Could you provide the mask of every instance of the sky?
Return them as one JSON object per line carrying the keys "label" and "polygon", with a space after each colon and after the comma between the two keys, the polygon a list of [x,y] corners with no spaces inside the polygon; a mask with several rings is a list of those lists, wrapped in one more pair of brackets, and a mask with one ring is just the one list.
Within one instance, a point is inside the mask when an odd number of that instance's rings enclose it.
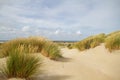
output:
{"label": "sky", "polygon": [[85,38],[89,36],[101,33],[105,33],[107,34],[114,31],[119,30],[120,30],[120,0],[0,0],[0,38],[1,40],[18,38],[19,37],[39,36],[43,36],[49,39],[54,40],[80,40]]}

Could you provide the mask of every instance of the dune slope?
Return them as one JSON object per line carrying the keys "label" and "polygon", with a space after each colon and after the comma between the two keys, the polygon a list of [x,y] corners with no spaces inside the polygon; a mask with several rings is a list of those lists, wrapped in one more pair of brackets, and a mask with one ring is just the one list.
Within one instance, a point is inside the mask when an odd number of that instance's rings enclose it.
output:
{"label": "dune slope", "polygon": [[[84,51],[81,52],[76,49],[71,49],[71,50],[67,48],[62,48],[61,50],[62,54],[65,58],[58,61],[49,60],[49,59],[41,55],[41,56],[43,59],[43,68],[42,66],[43,73],[42,73],[39,75],[32,78],[35,80],[120,80],[120,51],[109,53],[106,48],[105,50],[104,44],[101,44],[101,45],[95,48]],[[41,54],[36,54],[39,55]]]}
{"label": "dune slope", "polygon": [[72,50],[65,48],[61,49],[61,51],[63,55],[65,58],[60,60],[61,61],[52,61],[46,58],[45,57],[43,61],[44,65],[44,69],[43,67],[44,72],[43,74],[36,78],[36,80],[40,80],[38,79],[45,80],[120,80],[120,61],[120,52],[116,52],[110,53],[105,49],[104,44],[102,44],[96,48],[90,49],[86,51],[81,52],[76,49],[70,49]]}

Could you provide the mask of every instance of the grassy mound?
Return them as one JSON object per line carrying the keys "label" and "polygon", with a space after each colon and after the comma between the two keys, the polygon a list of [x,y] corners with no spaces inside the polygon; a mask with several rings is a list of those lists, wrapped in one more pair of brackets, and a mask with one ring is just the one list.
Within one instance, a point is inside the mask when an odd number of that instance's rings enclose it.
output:
{"label": "grassy mound", "polygon": [[29,37],[31,38],[20,38],[12,40],[11,40],[7,42],[2,45],[1,44],[1,49],[0,53],[2,54],[2,57],[8,56],[9,55],[9,51],[13,50],[11,49],[16,49],[18,46],[23,45],[21,46],[25,49],[26,53],[31,53],[40,52],[41,51],[43,46],[45,42],[45,39],[41,38],[33,37]]}
{"label": "grassy mound", "polygon": [[120,30],[116,31],[115,31],[108,34],[105,36],[107,37],[120,33]]}
{"label": "grassy mound", "polygon": [[101,43],[103,43],[105,38],[105,34],[101,33],[103,34],[95,35],[96,36],[91,36],[81,41],[76,43],[75,45],[78,49],[82,51],[87,49],[96,47],[97,46]]}
{"label": "grassy mound", "polygon": [[3,43],[0,43],[0,47],[2,44]]}
{"label": "grassy mound", "polygon": [[100,34],[95,36],[91,36],[83,40],[76,43],[75,45],[78,49],[82,51],[90,48],[93,48],[99,45],[99,44],[104,42],[105,44],[105,46],[110,52],[114,50],[120,50],[120,31],[116,31],[114,32],[113,32],[107,35],[103,34]]}
{"label": "grassy mound", "polygon": [[119,50],[120,48],[120,31],[117,31],[117,32],[109,34],[107,38],[105,40],[105,46],[110,52],[114,50]]}
{"label": "grassy mound", "polygon": [[9,57],[8,57],[6,62],[6,66],[4,66],[1,70],[3,75],[8,78],[14,78],[12,77],[19,78],[25,78],[25,79],[29,78],[35,74],[37,73],[37,70],[38,72],[41,65],[40,60],[40,59],[30,55],[24,54],[27,53],[23,51],[25,51],[23,48],[23,46],[20,46],[15,49],[11,48],[13,49],[9,51]]}
{"label": "grassy mound", "polygon": [[47,41],[43,47],[42,52],[41,53],[46,56],[50,58],[51,59],[56,59],[63,56],[60,55],[60,50],[57,44],[49,41]]}
{"label": "grassy mound", "polygon": [[1,48],[2,42],[1,44],[0,42],[0,50]]}
{"label": "grassy mound", "polygon": [[75,48],[75,44],[73,43],[69,43],[67,46],[68,49],[72,49]]}
{"label": "grassy mound", "polygon": [[48,40],[44,38],[38,37],[30,37],[28,38],[20,38],[12,40],[9,41],[1,45],[0,53],[0,57],[4,57],[9,56],[9,51],[13,50],[11,49],[16,49],[17,47],[22,45],[22,48],[25,49],[24,52],[29,53],[37,53],[43,51],[44,49],[46,53],[43,54],[47,54],[45,55],[50,54],[49,57],[49,58],[53,59],[57,59],[55,58],[60,56],[60,51],[57,45],[51,41]]}

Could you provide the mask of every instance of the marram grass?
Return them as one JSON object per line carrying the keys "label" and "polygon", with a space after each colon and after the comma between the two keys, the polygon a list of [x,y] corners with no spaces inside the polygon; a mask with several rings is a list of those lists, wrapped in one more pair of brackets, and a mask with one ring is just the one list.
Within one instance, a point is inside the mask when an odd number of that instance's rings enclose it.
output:
{"label": "marram grass", "polygon": [[78,49],[82,51],[87,49],[96,47],[97,46],[101,44],[99,43],[103,43],[105,38],[105,33],[104,35],[103,33],[98,35],[92,36],[91,36],[81,41],[76,43],[75,45]]}
{"label": "marram grass", "polygon": [[120,30],[112,32],[109,34],[105,36],[107,37],[120,33]]}
{"label": "marram grass", "polygon": [[7,59],[6,64],[6,66],[2,68],[2,74],[8,78],[14,78],[12,77],[21,78],[27,78],[25,79],[29,78],[34,75],[38,72],[41,65],[40,59],[34,56],[29,55],[25,54],[24,50],[22,50],[21,46],[17,47],[19,48],[13,49],[10,51],[9,52],[10,55],[9,56]]}
{"label": "marram grass", "polygon": [[[33,38],[34,37],[30,38],[20,38],[12,40],[9,41],[4,43],[4,44],[1,45],[1,51],[0,52],[1,56],[0,54],[1,57],[5,57],[9,55],[9,51],[12,49],[16,49],[18,46],[23,45],[24,45],[23,48],[24,48],[29,51],[26,52],[28,53],[32,53],[41,52],[43,46],[45,42],[45,40],[41,38],[35,38],[37,37]],[[26,49],[26,48],[27,48],[28,49]]]}
{"label": "marram grass", "polygon": [[60,50],[58,45],[55,43],[44,38],[38,37],[30,37],[28,38],[20,38],[12,40],[9,41],[1,45],[0,53],[0,57],[4,57],[9,56],[9,51],[13,50],[11,49],[16,49],[17,47],[22,46],[21,48],[23,48],[25,53],[42,53],[43,55],[48,57],[48,53],[49,54],[49,58],[51,59],[55,59],[61,56],[60,54]]}
{"label": "marram grass", "polygon": [[105,46],[110,52],[114,50],[120,50],[120,32],[118,33],[112,34],[107,37],[105,41]]}
{"label": "marram grass", "polygon": [[45,44],[41,53],[47,57],[51,58],[49,59],[54,59],[55,60],[60,57],[62,57],[60,54],[60,50],[57,44],[49,41],[47,42],[45,43],[47,44]]}
{"label": "marram grass", "polygon": [[76,43],[75,45],[78,49],[82,51],[87,49],[96,47],[97,46],[102,43],[104,43],[106,48],[111,52],[114,50],[120,50],[120,31],[117,31],[113,32],[107,35],[103,34],[100,34],[95,36],[91,36],[83,40]]}

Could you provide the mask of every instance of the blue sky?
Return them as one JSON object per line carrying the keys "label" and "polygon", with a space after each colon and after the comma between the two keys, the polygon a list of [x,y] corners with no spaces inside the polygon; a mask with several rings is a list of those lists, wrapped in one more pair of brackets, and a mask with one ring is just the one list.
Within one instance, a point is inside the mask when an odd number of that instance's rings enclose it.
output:
{"label": "blue sky", "polygon": [[79,40],[91,35],[93,35],[101,33],[109,33],[113,31],[120,30],[120,0],[0,0],[0,39],[11,39],[19,37],[38,36],[43,36],[53,40]]}

